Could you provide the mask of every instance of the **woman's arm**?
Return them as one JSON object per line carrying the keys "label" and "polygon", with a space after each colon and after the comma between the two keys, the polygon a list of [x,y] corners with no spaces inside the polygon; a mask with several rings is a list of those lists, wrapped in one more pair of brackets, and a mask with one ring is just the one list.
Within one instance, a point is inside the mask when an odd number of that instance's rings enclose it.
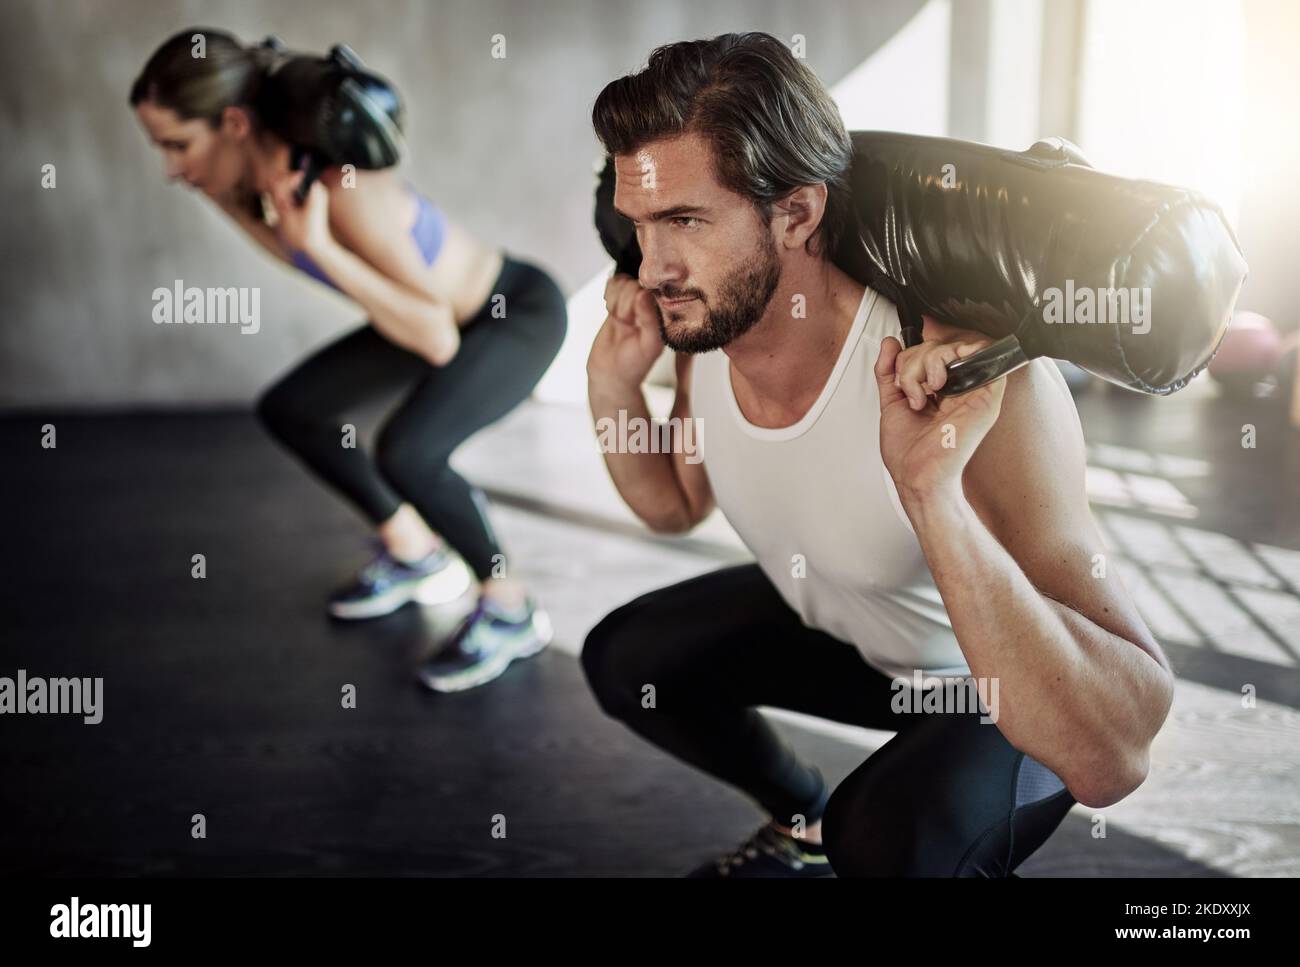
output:
{"label": "woman's arm", "polygon": [[[381,182],[367,183],[364,195],[360,188],[344,188],[339,182],[337,170],[331,169],[312,187],[303,206],[296,206],[291,196],[301,173],[288,173],[270,193],[280,218],[277,235],[292,247],[305,252],[338,287],[367,310],[375,327],[394,343],[422,356],[435,366],[447,365],[459,350],[460,332],[451,304],[427,291],[427,267],[405,222],[412,214],[409,195]],[[347,241],[346,246],[335,238],[335,231]]]}
{"label": "woman's arm", "polygon": [[310,244],[304,250],[341,290],[365,308],[376,328],[394,343],[422,356],[435,366],[447,365],[459,350],[459,330],[450,303],[396,282],[330,237]]}

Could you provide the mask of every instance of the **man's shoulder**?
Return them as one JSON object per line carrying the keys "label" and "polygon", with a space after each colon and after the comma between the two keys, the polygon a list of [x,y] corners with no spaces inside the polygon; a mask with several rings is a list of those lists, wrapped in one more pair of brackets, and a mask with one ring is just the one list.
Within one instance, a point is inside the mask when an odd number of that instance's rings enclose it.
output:
{"label": "man's shoulder", "polygon": [[1062,375],[1051,358],[1039,357],[1005,377],[1007,384],[997,421],[974,454],[963,477],[968,489],[996,503],[1012,493],[1025,498],[1036,495],[1045,506],[1086,502],[1086,445],[1076,406]]}

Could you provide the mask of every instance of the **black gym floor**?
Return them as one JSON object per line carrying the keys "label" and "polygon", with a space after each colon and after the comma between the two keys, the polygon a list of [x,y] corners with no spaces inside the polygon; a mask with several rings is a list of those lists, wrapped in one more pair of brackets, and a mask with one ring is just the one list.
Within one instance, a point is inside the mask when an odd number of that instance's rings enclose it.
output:
{"label": "black gym floor", "polygon": [[[362,522],[269,441],[248,412],[13,415],[0,420],[3,592],[0,675],[103,677],[103,722],[86,726],[75,716],[27,715],[0,724],[0,875],[675,875],[746,835],[762,817],[744,798],[647,746],[597,709],[574,658],[586,627],[634,594],[734,560],[736,548],[705,539],[653,539],[614,512],[598,463],[564,458],[587,416],[580,409],[533,403],[472,443],[462,462],[493,493],[502,536],[556,621],[557,645],[487,687],[450,697],[425,692],[412,677],[412,664],[457,610],[408,607],[384,619],[343,625],[324,616],[323,595],[366,557]],[[1294,783],[1300,676],[1300,593],[1300,434],[1287,428],[1280,408],[1190,392],[1166,401],[1091,392],[1079,400],[1102,495],[1095,508],[1180,676],[1179,694],[1146,785],[1122,804],[1100,811],[1076,807],[1055,837],[1019,870],[1023,876],[1296,875],[1300,840]],[[889,734],[781,720],[781,729],[833,779],[845,774]],[[1261,442],[1253,452],[1240,446],[1242,423],[1255,423]],[[57,448],[40,447],[43,424],[57,427]],[[1242,708],[1242,683],[1257,687],[1258,705]],[[206,557],[207,578],[192,578],[192,554]],[[340,707],[345,684],[356,685],[357,708]],[[1097,815],[1106,816],[1106,838],[1095,837]],[[190,835],[200,813],[207,837]],[[512,461],[537,463],[525,476]]]}

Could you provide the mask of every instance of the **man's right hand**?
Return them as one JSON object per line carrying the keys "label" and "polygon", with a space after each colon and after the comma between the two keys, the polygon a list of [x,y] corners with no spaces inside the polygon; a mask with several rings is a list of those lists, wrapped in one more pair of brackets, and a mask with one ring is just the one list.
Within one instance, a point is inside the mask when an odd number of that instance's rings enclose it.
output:
{"label": "man's right hand", "polygon": [[664,348],[659,328],[659,312],[651,290],[643,288],[635,277],[625,274],[614,274],[606,284],[605,299],[608,314],[593,342],[587,365],[589,381],[606,387],[622,390],[638,390]]}

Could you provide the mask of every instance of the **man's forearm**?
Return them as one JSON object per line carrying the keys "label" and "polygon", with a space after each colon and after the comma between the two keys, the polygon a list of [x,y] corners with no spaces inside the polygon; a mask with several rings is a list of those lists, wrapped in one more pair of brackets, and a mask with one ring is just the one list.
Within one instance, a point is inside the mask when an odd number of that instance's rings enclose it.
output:
{"label": "man's forearm", "polygon": [[416,352],[438,365],[450,361],[459,347],[459,330],[450,305],[413,291],[391,280],[334,240],[314,248],[308,254],[339,288],[354,299],[366,310],[377,329],[394,343]]}
{"label": "man's forearm", "polygon": [[[691,522],[690,509],[674,470],[672,454],[667,452],[629,453],[602,447],[604,460],[617,490],[628,505],[653,531],[674,532],[688,529]],[[618,426],[620,409],[626,413],[625,425],[640,417],[649,427],[651,416],[641,387],[624,387],[589,379],[589,401],[598,439],[609,437],[601,432],[601,420],[610,419]]]}
{"label": "man's forearm", "polygon": [[974,678],[997,679],[999,700],[997,726],[1014,746],[1054,770],[1080,802],[1096,806],[1120,799],[1145,778],[1147,748],[1168,709],[1171,679],[1147,652],[1038,592],[1003,546],[994,538],[960,492],[920,495],[900,493]]}

